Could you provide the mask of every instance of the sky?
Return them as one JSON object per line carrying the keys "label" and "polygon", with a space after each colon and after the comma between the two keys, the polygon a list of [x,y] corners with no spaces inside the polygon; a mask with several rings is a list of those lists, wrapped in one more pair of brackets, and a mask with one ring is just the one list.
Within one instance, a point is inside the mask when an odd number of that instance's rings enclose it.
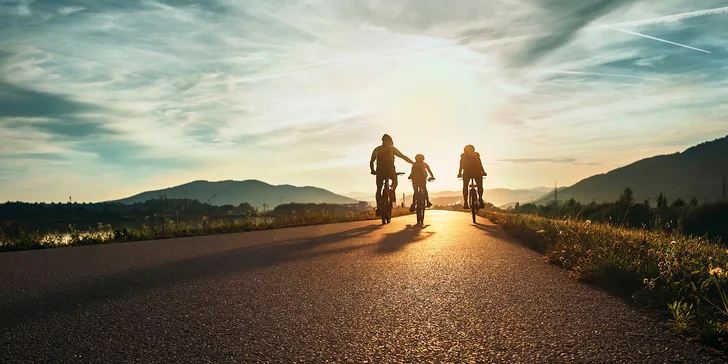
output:
{"label": "sky", "polygon": [[[391,134],[397,147],[406,155],[424,154],[437,179],[430,190],[456,190],[459,155],[466,144],[473,144],[481,154],[488,174],[485,187],[526,188],[569,184],[652,155],[672,153],[728,134],[728,1],[530,0],[295,0],[111,1],[103,0],[0,0],[0,201],[104,201],[197,180],[234,180],[257,179],[273,184],[313,185],[341,193],[375,190],[367,164],[383,133]],[[398,160],[398,169],[406,173],[409,164]]]}

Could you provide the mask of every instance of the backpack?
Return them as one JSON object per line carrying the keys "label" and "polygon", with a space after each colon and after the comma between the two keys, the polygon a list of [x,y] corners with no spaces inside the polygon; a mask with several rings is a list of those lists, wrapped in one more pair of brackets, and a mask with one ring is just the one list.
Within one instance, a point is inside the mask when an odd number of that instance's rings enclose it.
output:
{"label": "backpack", "polygon": [[473,153],[465,153],[461,154],[462,165],[465,173],[480,172],[482,171],[482,165],[479,153],[475,152]]}
{"label": "backpack", "polygon": [[382,145],[377,148],[377,166],[387,165],[386,166],[394,165],[394,150],[392,146],[388,146]]}

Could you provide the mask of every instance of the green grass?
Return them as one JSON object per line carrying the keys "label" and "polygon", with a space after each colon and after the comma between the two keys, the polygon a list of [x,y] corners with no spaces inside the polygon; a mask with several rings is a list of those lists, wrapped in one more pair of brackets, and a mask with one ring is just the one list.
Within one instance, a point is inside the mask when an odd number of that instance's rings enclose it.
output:
{"label": "green grass", "polygon": [[[32,231],[21,229],[10,235],[0,227],[0,252],[104,244],[120,242],[138,241],[232,233],[280,228],[378,219],[372,210],[364,212],[310,212],[277,216],[256,216],[244,218],[231,218],[226,220],[212,221],[208,217],[203,217],[197,222],[190,224],[174,220],[169,217],[148,217],[143,225],[139,229],[115,228],[110,224],[99,224],[95,229],[80,231],[70,225],[67,233],[54,232],[50,234],[38,231]],[[407,208],[397,208],[393,210],[393,217],[411,214]]]}
{"label": "green grass", "polygon": [[671,318],[670,322],[687,336],[723,350],[728,349],[724,343],[728,338],[728,299],[725,293],[728,283],[728,252],[723,245],[700,238],[682,236],[677,234],[616,227],[612,225],[573,220],[555,220],[529,215],[520,215],[495,212],[483,212],[485,216],[525,244],[544,254],[547,260],[568,269],[575,278],[604,288],[621,296],[631,297],[634,303],[651,308]]}

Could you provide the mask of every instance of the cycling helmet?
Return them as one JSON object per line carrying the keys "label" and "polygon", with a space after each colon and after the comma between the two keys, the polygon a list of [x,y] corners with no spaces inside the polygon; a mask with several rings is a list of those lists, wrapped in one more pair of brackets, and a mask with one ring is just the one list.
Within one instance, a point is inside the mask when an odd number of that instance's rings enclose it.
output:
{"label": "cycling helmet", "polygon": [[467,152],[465,153],[471,152],[469,153],[475,152],[475,147],[473,145],[469,144],[464,147],[464,152]]}
{"label": "cycling helmet", "polygon": [[424,155],[420,154],[418,154],[415,156],[415,160],[418,162],[424,161],[425,159]]}
{"label": "cycling helmet", "polygon": [[382,137],[382,142],[387,142],[393,144],[393,142],[392,138],[388,134],[384,134]]}

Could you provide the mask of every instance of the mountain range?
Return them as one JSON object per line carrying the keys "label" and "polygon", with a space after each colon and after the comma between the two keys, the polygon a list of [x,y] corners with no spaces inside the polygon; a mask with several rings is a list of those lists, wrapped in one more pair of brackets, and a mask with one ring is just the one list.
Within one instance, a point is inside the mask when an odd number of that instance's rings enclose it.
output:
{"label": "mountain range", "polygon": [[116,201],[126,204],[131,204],[157,198],[163,195],[167,198],[181,198],[195,199],[205,203],[209,201],[212,205],[232,205],[236,206],[242,203],[248,203],[255,207],[261,207],[265,204],[272,208],[282,203],[332,203],[339,204],[358,203],[355,199],[335,194],[327,190],[315,187],[298,187],[290,185],[273,185],[257,180],[233,181],[233,180],[214,182],[200,180],[177,186],[158,190],[145,192]]}
{"label": "mountain range", "polygon": [[[677,153],[646,158],[615,170],[587,178],[558,192],[559,201],[573,198],[581,202],[604,202],[616,200],[626,187],[633,189],[635,200],[640,201],[650,199],[654,202],[660,193],[664,193],[669,202],[680,198],[687,201],[694,197],[702,201],[716,201],[724,198],[724,182],[728,175],[728,136],[700,144]],[[552,202],[554,197],[552,192],[536,201],[541,204]]]}

